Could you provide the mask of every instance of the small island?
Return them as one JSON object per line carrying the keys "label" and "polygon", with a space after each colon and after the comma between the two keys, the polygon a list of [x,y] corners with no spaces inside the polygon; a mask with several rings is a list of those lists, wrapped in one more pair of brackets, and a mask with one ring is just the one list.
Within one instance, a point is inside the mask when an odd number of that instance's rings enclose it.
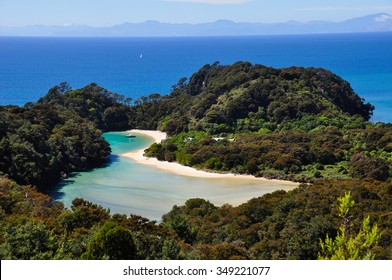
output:
{"label": "small island", "polygon": [[[349,229],[350,233],[367,232],[363,225],[363,220],[377,226],[375,238],[376,242],[362,248],[357,258],[391,259],[392,237],[391,225],[392,177],[392,124],[370,122],[374,107],[355,93],[348,82],[326,69],[294,67],[278,69],[244,62],[239,62],[231,65],[223,66],[218,63],[204,66],[189,78],[181,78],[168,96],[153,94],[133,100],[107,90],[94,83],[80,89],[72,89],[66,82],[56,86],[35,103],[29,103],[24,106],[0,106],[0,229],[2,236],[0,243],[0,259],[304,259],[333,258],[334,254],[323,249],[322,242],[328,236],[334,238],[339,235],[343,222],[338,210],[345,200],[350,206]],[[52,187],[68,174],[102,166],[107,162],[111,149],[101,134],[106,131],[126,131],[131,129],[160,131],[162,138],[147,149],[130,156],[143,161],[147,157],[154,160],[183,166],[196,172],[234,177],[251,176],[258,180],[274,179],[297,182],[298,187],[286,192],[282,190],[252,199],[236,207],[226,204],[219,207],[201,198],[190,199],[181,206],[175,205],[170,212],[165,214],[159,224],[133,213],[129,216],[113,213],[96,204],[77,197],[69,210],[43,193]],[[135,136],[138,130],[132,130],[129,135]]]}

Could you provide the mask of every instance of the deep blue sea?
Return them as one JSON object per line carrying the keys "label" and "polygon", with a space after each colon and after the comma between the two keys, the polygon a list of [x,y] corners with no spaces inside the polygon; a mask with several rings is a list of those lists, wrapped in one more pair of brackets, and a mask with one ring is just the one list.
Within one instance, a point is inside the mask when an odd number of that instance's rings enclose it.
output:
{"label": "deep blue sea", "polygon": [[168,94],[173,85],[182,77],[188,77],[204,65],[218,61],[222,64],[229,64],[238,61],[247,61],[274,67],[304,66],[323,67],[331,70],[350,82],[355,91],[377,107],[372,121],[392,122],[392,33],[370,33],[364,34],[314,35],[240,37],[167,38],[54,38],[0,37],[0,105],[12,104],[21,105],[27,102],[36,100],[47,92],[50,88],[66,80],[74,88],[80,88],[90,83],[95,82],[111,91],[123,94],[134,99],[152,93]]}

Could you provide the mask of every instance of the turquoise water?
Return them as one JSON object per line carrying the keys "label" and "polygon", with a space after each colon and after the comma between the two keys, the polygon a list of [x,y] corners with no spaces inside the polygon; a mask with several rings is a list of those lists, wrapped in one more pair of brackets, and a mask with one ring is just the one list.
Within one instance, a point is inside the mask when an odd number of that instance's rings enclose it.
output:
{"label": "turquoise water", "polygon": [[125,137],[126,133],[117,132],[115,133],[108,133],[104,135],[111,145],[113,152],[110,163],[105,168],[98,168],[91,171],[72,174],[58,186],[56,190],[49,194],[69,207],[74,198],[80,197],[98,204],[110,209],[111,213],[134,214],[141,215],[156,220],[160,220],[161,216],[169,211],[175,204],[182,205],[187,199],[199,197],[207,199],[218,206],[227,203],[236,205],[245,202],[250,199],[278,189],[286,189],[274,181],[262,182],[253,180],[209,179],[190,177],[172,174],[154,167],[139,164],[130,159],[121,156],[122,153],[141,148],[152,143],[153,139],[141,135],[130,139]]}

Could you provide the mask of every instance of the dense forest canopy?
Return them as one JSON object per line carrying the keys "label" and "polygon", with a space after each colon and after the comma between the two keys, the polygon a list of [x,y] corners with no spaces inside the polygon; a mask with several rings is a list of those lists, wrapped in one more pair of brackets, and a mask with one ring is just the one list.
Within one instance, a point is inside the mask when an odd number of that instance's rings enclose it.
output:
{"label": "dense forest canopy", "polygon": [[143,98],[136,103],[133,122],[134,126],[147,127],[152,129],[157,127],[171,134],[193,130],[202,130],[212,134],[249,131],[253,132],[269,130],[274,131],[282,131],[297,128],[308,131],[323,126],[333,125],[343,127],[349,121],[368,121],[372,114],[374,107],[355,94],[349,83],[327,70],[318,68],[308,68],[296,67],[276,69],[259,65],[253,65],[247,62],[240,62],[227,66],[221,66],[217,63],[205,66],[191,76],[188,83],[186,78],[180,79],[169,96]]}
{"label": "dense forest canopy", "polygon": [[323,180],[311,185],[305,184],[290,192],[279,191],[256,198],[237,207],[233,207],[228,204],[218,207],[203,199],[191,199],[181,206],[174,206],[172,210],[163,216],[163,222],[159,224],[134,214],[128,215],[110,214],[108,210],[82,199],[74,199],[71,209],[64,209],[63,204],[54,202],[52,198],[37,191],[30,186],[22,186],[0,176],[0,259],[217,259],[316,259],[321,250],[320,241],[328,235],[335,238],[342,221],[338,215],[339,210],[337,198],[343,196],[346,191],[350,191],[355,202],[349,223],[351,234],[359,231],[362,219],[369,216],[372,225],[376,223],[382,236],[376,246],[371,248],[376,259],[392,259],[392,184],[375,181],[363,181],[357,180],[335,181]]}
{"label": "dense forest canopy", "polygon": [[92,122],[80,116],[71,110],[62,110],[46,104],[38,104],[31,108],[21,108],[12,106],[0,107],[0,172],[6,175],[20,183],[36,185],[40,187],[50,186],[57,182],[63,174],[75,171],[87,170],[101,165],[106,162],[106,158],[110,152],[110,148],[107,142],[102,138],[101,133]]}
{"label": "dense forest canopy", "polygon": [[38,100],[38,104],[46,104],[52,107],[59,108],[65,110],[71,110],[76,112],[81,117],[90,120],[95,124],[97,128],[103,131],[115,131],[124,130],[129,127],[128,120],[130,117],[130,107],[131,99],[119,94],[113,93],[93,83],[81,89],[74,90],[66,83],[62,83],[59,85],[54,87],[44,96]]}
{"label": "dense forest canopy", "polygon": [[102,131],[126,130],[129,126],[128,122],[130,115],[130,100],[121,95],[113,93],[94,84],[89,85],[81,89],[73,90],[66,82],[54,87],[36,103],[27,103],[24,107],[10,106],[0,106],[0,174],[4,174],[22,184],[31,184],[42,188],[51,186],[59,181],[61,177],[71,172],[87,170],[101,165],[107,162],[107,157],[110,153],[109,145],[102,136]]}
{"label": "dense forest canopy", "polygon": [[295,67],[278,69],[242,62],[227,66],[221,66],[217,63],[205,66],[193,75],[187,84],[185,78],[180,79],[170,95],[146,99],[134,105],[131,123],[134,127],[165,130],[172,137],[163,143],[154,145],[147,151],[147,155],[156,157],[160,160],[174,161],[198,168],[222,172],[244,173],[259,176],[308,182],[321,177],[346,179],[351,178],[370,178],[384,181],[390,179],[392,155],[392,126],[388,124],[373,124],[368,121],[372,114],[374,107],[355,94],[349,83],[329,71],[323,69]]}
{"label": "dense forest canopy", "polygon": [[[322,250],[321,239],[338,237],[342,222],[338,212],[338,198],[350,192],[355,201],[349,220],[344,221],[352,236],[361,230],[361,222],[366,219],[380,229],[379,239],[371,249],[371,255],[379,259],[392,259],[392,198],[391,172],[392,158],[392,124],[369,122],[374,107],[355,94],[347,81],[324,69],[295,67],[276,69],[246,62],[240,62],[223,67],[217,63],[203,67],[189,78],[181,78],[168,96],[162,96],[156,93],[133,100],[107,90],[93,83],[81,89],[72,89],[66,82],[54,87],[35,103],[29,103],[22,107],[0,105],[0,259],[316,259]],[[228,205],[216,206],[203,199],[194,198],[164,214],[160,224],[133,213],[129,216],[114,214],[98,205],[79,198],[75,199],[70,210],[38,191],[55,184],[70,172],[87,170],[107,163],[110,147],[101,135],[103,131],[125,130],[130,128],[157,129],[167,132],[170,138],[161,143],[153,145],[146,151],[146,155],[211,171],[241,173],[307,182],[291,192],[278,191],[255,199],[236,207]]]}

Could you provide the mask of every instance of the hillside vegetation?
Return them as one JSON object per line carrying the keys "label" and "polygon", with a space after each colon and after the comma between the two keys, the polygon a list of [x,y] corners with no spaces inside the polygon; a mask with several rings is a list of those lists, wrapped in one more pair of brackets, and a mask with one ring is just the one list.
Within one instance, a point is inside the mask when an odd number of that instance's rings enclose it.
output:
{"label": "hillside vegetation", "polygon": [[[356,258],[392,259],[392,193],[391,176],[392,154],[392,124],[369,122],[374,108],[357,95],[346,81],[324,69],[295,67],[279,69],[241,62],[228,66],[206,65],[188,79],[182,77],[168,96],[153,94],[133,101],[104,89],[93,83],[81,89],[71,89],[66,82],[54,87],[36,103],[29,103],[22,107],[0,105],[0,259],[303,259],[332,258],[343,254],[325,248],[325,244],[338,244],[335,239],[345,233],[348,241],[359,235],[361,241],[350,245],[355,253],[357,248],[364,252]],[[111,149],[102,136],[102,131],[126,130],[131,128],[158,129],[168,132],[170,138],[147,149],[146,155],[211,171],[243,173],[272,178],[281,178],[306,182],[293,191],[279,191],[255,198],[237,207],[226,204],[219,207],[201,198],[191,198],[182,205],[175,205],[170,212],[165,214],[159,224],[133,213],[129,215],[111,214],[109,210],[80,198],[76,198],[69,209],[39,191],[52,186],[69,173],[104,166]],[[339,202],[349,193],[355,203],[350,203],[350,215],[342,215]],[[373,242],[366,244],[363,221],[367,221],[368,228],[376,229]]]}
{"label": "hillside vegetation", "polygon": [[338,214],[339,210],[337,198],[343,196],[346,191],[351,191],[353,197],[356,202],[350,214],[349,226],[351,234],[359,231],[363,217],[370,217],[371,224],[377,224],[382,237],[377,245],[371,248],[376,259],[392,259],[392,184],[374,181],[320,181],[312,185],[303,185],[290,192],[279,191],[256,198],[237,207],[226,205],[218,207],[203,199],[190,199],[182,206],[174,206],[172,210],[163,216],[163,222],[159,224],[137,215],[127,215],[112,214],[107,210],[96,204],[75,198],[70,209],[64,209],[63,204],[54,202],[52,198],[37,191],[30,186],[22,186],[0,176],[0,259],[7,259],[316,259],[321,250],[320,241],[328,235],[335,238],[342,221]]}
{"label": "hillside vegetation", "polygon": [[22,184],[32,184],[41,188],[51,186],[59,181],[61,177],[70,172],[87,170],[101,165],[106,162],[106,158],[110,153],[110,147],[101,135],[102,133],[93,123],[81,117],[72,110],[63,110],[45,105],[37,105],[32,108],[21,108],[12,106],[0,107],[0,174],[4,174]]}
{"label": "hillside vegetation", "polygon": [[360,126],[361,122],[369,120],[373,110],[373,106],[363,101],[352,89],[348,83],[336,75],[324,69],[295,67],[278,69],[242,62],[227,66],[221,66],[217,63],[205,66],[190,77],[188,84],[186,78],[179,79],[178,84],[174,85],[170,95],[162,97],[156,94],[135,101],[135,112],[131,123],[135,126],[146,128],[158,128],[172,134],[194,130],[201,130],[211,134],[242,132],[252,132],[285,131],[295,129],[309,131],[331,125],[342,128],[348,125]]}
{"label": "hillside vegetation", "polygon": [[173,137],[163,143],[154,145],[147,150],[147,155],[156,157],[160,160],[173,161],[198,168],[222,172],[244,173],[252,175],[301,181],[310,181],[316,178],[370,178],[384,181],[390,179],[390,169],[392,158],[392,126],[388,124],[373,124],[369,122],[374,108],[354,93],[349,83],[327,70],[316,68],[307,68],[293,67],[285,69],[275,69],[244,62],[240,62],[229,66],[206,65],[192,76],[187,84],[184,77],[174,86],[171,95],[162,97],[155,95],[136,101],[130,123],[134,127],[163,130]]}
{"label": "hillside vegetation", "polygon": [[101,166],[107,162],[107,158],[110,153],[109,145],[102,136],[102,131],[124,130],[128,128],[128,121],[130,117],[130,111],[129,100],[120,95],[112,93],[94,84],[89,85],[81,89],[73,90],[66,82],[54,87],[36,103],[27,103],[24,107],[10,106],[0,106],[0,174],[6,175],[21,184],[31,184],[37,186],[41,189],[52,186],[69,173],[77,171],[82,171]]}

